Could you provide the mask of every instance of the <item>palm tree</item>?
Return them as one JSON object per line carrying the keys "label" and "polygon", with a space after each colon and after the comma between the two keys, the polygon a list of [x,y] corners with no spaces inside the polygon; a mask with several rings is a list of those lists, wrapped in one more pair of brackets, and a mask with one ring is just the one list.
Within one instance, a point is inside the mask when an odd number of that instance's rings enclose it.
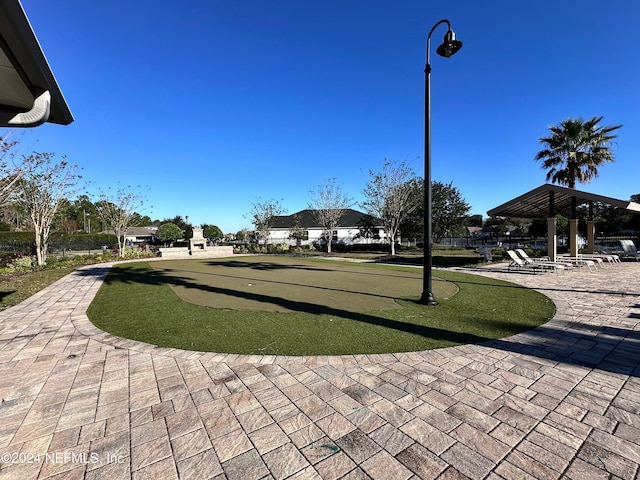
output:
{"label": "palm tree", "polygon": [[551,136],[540,138],[539,142],[546,147],[537,153],[534,159],[543,161],[542,168],[547,169],[546,179],[575,189],[576,182],[587,183],[598,176],[598,167],[605,162],[614,162],[614,156],[609,146],[617,136],[610,133],[623,126],[619,125],[602,127],[598,123],[604,118],[600,116],[585,121],[581,118],[564,120],[557,126],[550,126]]}

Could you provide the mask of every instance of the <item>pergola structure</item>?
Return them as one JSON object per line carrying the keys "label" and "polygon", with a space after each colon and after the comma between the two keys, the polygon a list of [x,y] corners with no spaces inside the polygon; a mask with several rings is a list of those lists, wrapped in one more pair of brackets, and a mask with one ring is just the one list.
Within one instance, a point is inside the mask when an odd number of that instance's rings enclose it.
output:
{"label": "pergola structure", "polygon": [[46,122],[67,125],[73,121],[73,117],[19,0],[1,0],[0,5],[0,127],[35,127]]}
{"label": "pergola structure", "polygon": [[599,203],[640,212],[640,204],[550,184],[544,184],[530,191],[488,211],[488,215],[493,216],[529,219],[547,219],[548,231],[548,256],[555,260],[557,251],[556,213],[569,211],[570,254],[575,257],[578,253],[578,221],[576,213],[577,205],[589,204],[589,217],[587,221],[587,250],[593,254],[595,250],[595,223],[593,217],[593,203]]}

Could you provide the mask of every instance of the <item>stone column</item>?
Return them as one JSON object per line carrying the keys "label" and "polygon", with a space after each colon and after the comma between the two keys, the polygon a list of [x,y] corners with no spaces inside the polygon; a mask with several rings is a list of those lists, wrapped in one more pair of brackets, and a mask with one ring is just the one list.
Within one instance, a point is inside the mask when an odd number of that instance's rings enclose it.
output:
{"label": "stone column", "polygon": [[548,247],[548,252],[547,254],[552,261],[556,261],[557,251],[557,241],[556,220],[555,216],[547,218],[547,225],[548,233],[547,237]]}
{"label": "stone column", "polygon": [[587,220],[587,253],[595,253],[595,220]]}
{"label": "stone column", "polygon": [[569,231],[570,251],[570,255],[574,257],[578,256],[578,219],[574,218],[569,219]]}

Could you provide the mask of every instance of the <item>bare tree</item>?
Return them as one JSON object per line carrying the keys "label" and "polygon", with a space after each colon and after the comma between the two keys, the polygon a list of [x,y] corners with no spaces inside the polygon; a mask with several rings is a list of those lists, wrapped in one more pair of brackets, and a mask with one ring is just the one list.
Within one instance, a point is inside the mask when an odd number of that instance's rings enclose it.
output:
{"label": "bare tree", "polygon": [[340,221],[346,210],[353,205],[353,199],[343,192],[341,186],[336,183],[336,178],[330,178],[323,184],[319,185],[317,189],[310,191],[311,203],[310,201],[309,208],[313,213],[318,223],[323,229],[323,235],[327,242],[328,253],[331,253],[333,232],[339,224]]}
{"label": "bare tree", "polygon": [[80,177],[77,173],[77,167],[69,165],[64,159],[57,164],[54,160],[56,156],[52,153],[35,153],[23,158],[21,166],[22,174],[16,185],[17,189],[12,198],[18,208],[24,212],[30,219],[35,231],[35,246],[38,265],[46,265],[48,242],[51,226],[58,210],[64,200],[74,195],[77,191],[76,187]]}
{"label": "bare tree", "polygon": [[13,151],[14,147],[18,144],[17,140],[9,140],[9,133],[0,138],[0,208],[9,204],[9,200],[13,192],[16,190],[17,184],[22,174],[20,168],[14,165],[13,162],[15,155]]}
{"label": "bare tree", "polygon": [[361,205],[369,214],[380,219],[389,237],[390,249],[390,254],[395,256],[395,241],[399,232],[399,228],[405,217],[418,208],[420,203],[414,194],[412,196],[411,179],[416,175],[405,163],[386,159],[381,172],[377,173],[369,171],[371,179],[366,185],[363,193],[365,200]]}
{"label": "bare tree", "polygon": [[128,187],[119,187],[116,191],[99,192],[99,200],[95,205],[99,215],[103,222],[106,229],[113,230],[117,238],[118,246],[119,256],[124,256],[124,246],[126,231],[129,227],[133,226],[139,217],[138,212],[144,204],[142,195],[139,191],[139,187]]}
{"label": "bare tree", "polygon": [[278,200],[272,199],[262,201],[258,198],[253,205],[250,214],[249,214],[255,229],[255,233],[259,243],[261,239],[266,243],[275,218],[276,217],[286,213],[286,209],[282,206]]}

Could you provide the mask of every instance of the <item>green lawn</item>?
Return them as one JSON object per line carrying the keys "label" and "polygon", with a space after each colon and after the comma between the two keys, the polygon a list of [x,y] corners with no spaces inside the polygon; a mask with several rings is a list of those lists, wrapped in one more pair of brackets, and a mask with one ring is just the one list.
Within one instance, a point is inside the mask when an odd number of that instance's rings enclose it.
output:
{"label": "green lawn", "polygon": [[424,350],[505,337],[534,327],[549,320],[555,312],[553,302],[537,292],[509,283],[473,275],[444,271],[434,271],[434,294],[440,303],[438,307],[426,307],[415,302],[421,291],[422,271],[414,268],[340,262],[325,260],[270,256],[138,263],[115,265],[88,310],[89,317],[96,326],[115,335],[163,346],[226,353],[294,355],[325,355],[398,352]]}

